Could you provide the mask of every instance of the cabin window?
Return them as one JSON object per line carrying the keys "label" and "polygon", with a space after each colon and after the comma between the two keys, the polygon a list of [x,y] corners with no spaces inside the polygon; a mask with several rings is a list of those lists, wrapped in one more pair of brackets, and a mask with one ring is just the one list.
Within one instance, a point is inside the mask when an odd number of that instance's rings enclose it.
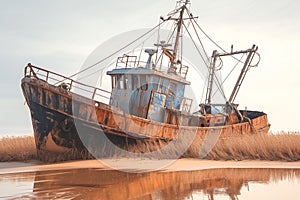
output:
{"label": "cabin window", "polygon": [[183,97],[184,96],[185,86],[182,84],[178,83],[176,87],[176,91],[177,95],[175,96],[179,97]]}
{"label": "cabin window", "polygon": [[126,91],[129,87],[129,75],[124,75],[124,88]]}
{"label": "cabin window", "polygon": [[161,92],[166,94],[168,90],[169,86],[170,80],[166,79],[163,79],[162,82],[161,88]]}
{"label": "cabin window", "polygon": [[173,101],[174,103],[174,96],[170,94],[167,96],[166,107],[172,109],[173,107],[173,103],[174,105]]}
{"label": "cabin window", "polygon": [[178,110],[179,110],[181,105],[182,97],[175,96],[177,97],[174,98],[174,102],[173,107]]}
{"label": "cabin window", "polygon": [[173,82],[170,82],[169,93],[173,94],[173,95],[177,96],[177,89],[176,91],[177,87],[177,84]]}
{"label": "cabin window", "polygon": [[117,75],[117,82],[116,80],[117,84],[117,88],[120,89],[124,89],[124,79],[123,75]]}
{"label": "cabin window", "polygon": [[152,106],[152,110],[156,112],[159,112],[164,105],[166,98],[166,96],[164,94],[156,93],[157,92],[153,93]]}
{"label": "cabin window", "polygon": [[143,90],[147,90],[148,89],[147,76],[145,75],[140,75],[140,79],[141,89]]}
{"label": "cabin window", "polygon": [[159,78],[158,76],[153,76],[152,79],[152,87],[153,91],[157,91],[158,90]]}
{"label": "cabin window", "polygon": [[136,75],[132,75],[132,80],[131,78],[132,85],[131,83],[132,87],[133,90],[138,88],[139,83],[138,78],[138,76]]}
{"label": "cabin window", "polygon": [[112,76],[112,88],[113,90],[116,86],[116,77],[114,76]]}

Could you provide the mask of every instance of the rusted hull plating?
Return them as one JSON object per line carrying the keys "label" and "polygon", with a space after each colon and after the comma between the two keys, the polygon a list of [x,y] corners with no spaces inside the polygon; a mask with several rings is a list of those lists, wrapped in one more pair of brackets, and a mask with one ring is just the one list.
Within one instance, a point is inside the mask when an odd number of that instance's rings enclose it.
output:
{"label": "rusted hull plating", "polygon": [[[180,117],[182,126],[161,123],[126,114],[109,105],[91,100],[82,96],[75,94],[41,80],[26,77],[22,79],[22,87],[24,95],[31,112],[32,121],[35,137],[37,150],[44,150],[54,152],[65,152],[71,149],[81,150],[85,149],[85,145],[92,143],[99,146],[106,145],[102,142],[105,141],[104,136],[117,143],[125,141],[160,139],[168,141],[174,139],[179,134],[190,134],[195,133],[198,137],[203,138],[211,131],[218,130],[221,138],[233,136],[239,136],[244,134],[267,133],[270,126],[265,113],[253,111],[248,111],[248,115],[251,119],[252,125],[247,122],[224,126],[212,127],[208,127],[186,126],[184,116]],[[83,133],[85,134],[78,134],[78,132]]]}

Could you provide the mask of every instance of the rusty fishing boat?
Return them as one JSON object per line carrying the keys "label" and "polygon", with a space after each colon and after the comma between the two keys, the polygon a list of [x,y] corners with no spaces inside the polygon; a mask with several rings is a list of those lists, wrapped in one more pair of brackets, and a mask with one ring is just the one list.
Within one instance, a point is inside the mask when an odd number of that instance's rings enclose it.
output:
{"label": "rusty fishing boat", "polygon": [[[140,41],[148,40],[147,35],[156,35],[156,39],[152,43],[152,47],[146,47],[142,41],[140,47],[135,46],[135,50],[120,53],[120,49],[106,57],[102,61],[109,57],[114,57],[112,61],[105,72],[111,78],[110,91],[102,88],[89,85],[74,78],[75,76],[66,76],[29,64],[25,68],[21,86],[28,106],[30,110],[36,145],[38,152],[66,152],[72,150],[82,150],[90,147],[105,146],[104,140],[109,141],[120,147],[130,144],[137,144],[141,141],[164,142],[176,140],[180,134],[182,139],[192,133],[199,138],[204,138],[217,131],[220,138],[250,134],[267,133],[270,127],[267,116],[264,112],[239,109],[235,100],[244,79],[250,68],[257,65],[251,64],[255,57],[259,57],[256,44],[246,50],[234,51],[232,46],[229,52],[221,48],[221,52],[214,50],[212,56],[208,56],[201,41],[199,30],[206,35],[189,9],[190,1],[178,1],[175,9],[165,16],[160,18],[159,24],[139,37]],[[223,89],[223,81],[219,75],[221,69],[222,61],[226,57],[230,57],[240,65],[238,77],[228,98]],[[205,75],[205,83],[201,86],[197,85],[193,92],[197,98],[203,90],[205,98],[201,102],[189,96],[187,90],[196,78],[189,77],[189,73],[199,72]],[[185,54],[198,56],[197,63],[190,63],[185,60]],[[82,72],[87,73],[92,67],[99,66],[100,62],[95,65],[86,66],[76,74],[77,76]],[[169,34],[162,34],[165,23],[171,23]],[[184,38],[188,38],[191,45],[183,46]],[[219,93],[222,98],[222,101],[214,101]],[[190,47],[195,47],[192,51]],[[188,50],[183,49],[187,46]]]}

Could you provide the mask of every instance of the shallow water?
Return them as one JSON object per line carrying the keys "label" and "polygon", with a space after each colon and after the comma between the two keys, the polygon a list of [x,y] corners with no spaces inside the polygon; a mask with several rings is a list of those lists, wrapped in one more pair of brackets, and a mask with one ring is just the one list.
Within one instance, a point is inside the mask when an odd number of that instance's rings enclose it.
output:
{"label": "shallow water", "polygon": [[227,199],[244,199],[248,200],[253,199],[297,199],[300,195],[300,169],[214,169],[195,171],[161,172],[139,173],[140,174],[94,169],[72,169],[68,170],[57,170],[10,174],[4,174],[0,175],[0,198],[5,199],[13,199],[17,198],[26,199],[51,199],[55,198],[60,199]]}

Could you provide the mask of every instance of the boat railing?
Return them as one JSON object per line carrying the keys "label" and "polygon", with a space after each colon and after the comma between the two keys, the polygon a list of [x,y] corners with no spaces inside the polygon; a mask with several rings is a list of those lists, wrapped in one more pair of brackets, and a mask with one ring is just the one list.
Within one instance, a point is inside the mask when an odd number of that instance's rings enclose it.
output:
{"label": "boat railing", "polygon": [[185,112],[190,113],[191,108],[193,101],[194,100],[186,97],[183,97],[183,99],[181,105],[181,110]]}
{"label": "boat railing", "polygon": [[178,74],[185,79],[186,79],[187,74],[189,69],[189,67],[185,65],[181,65],[178,71]]}
{"label": "boat railing", "polygon": [[170,108],[175,109],[179,109],[181,108],[181,110],[188,113],[190,112],[193,100],[193,99],[188,98],[186,97],[182,97],[182,100],[180,105],[179,106],[180,108],[175,108],[177,107],[175,102],[176,96],[173,94],[169,93],[168,95],[165,95],[171,97],[171,101],[169,107]]}
{"label": "boat railing", "polygon": [[122,56],[117,58],[116,67],[116,69],[121,68],[135,68],[137,63],[137,56],[130,56],[125,54]]}
{"label": "boat railing", "polygon": [[[147,63],[146,61],[139,60],[138,61],[137,56],[132,56],[125,54],[122,56],[118,57],[116,62],[115,69],[119,69],[123,68],[127,69],[128,68],[133,68],[144,67],[148,64]],[[189,67],[185,65],[180,65],[179,69],[177,70],[176,74],[186,79],[187,74],[189,69]],[[160,66],[151,67],[151,69],[156,70],[162,72],[167,72],[168,70],[168,66],[167,69],[163,69],[162,63],[161,62]]]}
{"label": "boat railing", "polygon": [[93,100],[98,101],[109,101],[111,94],[112,93],[103,89],[91,86],[74,80],[68,77],[59,74],[54,72],[52,72],[36,66],[34,66],[29,63],[25,68],[24,71],[24,76],[26,77],[38,79],[48,83],[52,85],[57,86],[68,91],[72,92],[76,89],[76,93],[80,94]]}
{"label": "boat railing", "polygon": [[170,109],[179,110],[183,111],[187,113],[190,113],[191,108],[193,100],[189,98],[185,97],[181,97],[181,101],[179,105],[179,107],[177,103],[175,103],[175,99],[177,99],[175,95],[170,93],[169,94],[163,93],[159,91],[153,91],[152,89],[150,103],[151,106],[155,106],[162,107]]}

